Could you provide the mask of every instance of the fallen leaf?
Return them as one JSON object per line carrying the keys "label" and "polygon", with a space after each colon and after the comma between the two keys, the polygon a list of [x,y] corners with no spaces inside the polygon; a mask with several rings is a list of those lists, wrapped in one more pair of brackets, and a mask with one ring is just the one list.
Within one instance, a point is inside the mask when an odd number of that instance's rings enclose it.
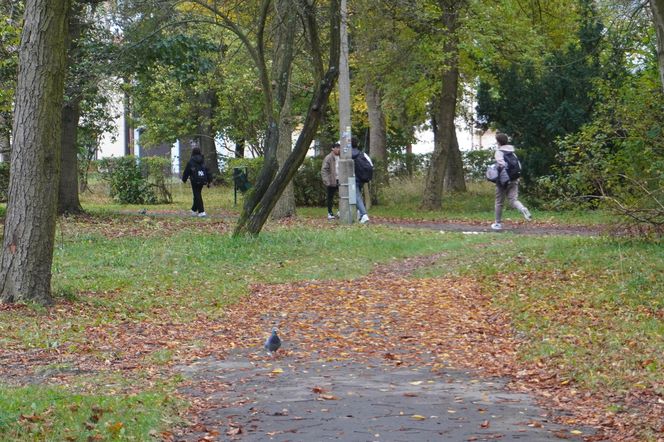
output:
{"label": "fallen leaf", "polygon": [[425,416],[419,415],[415,414],[417,415],[412,415],[411,418],[415,420],[425,420],[426,418]]}

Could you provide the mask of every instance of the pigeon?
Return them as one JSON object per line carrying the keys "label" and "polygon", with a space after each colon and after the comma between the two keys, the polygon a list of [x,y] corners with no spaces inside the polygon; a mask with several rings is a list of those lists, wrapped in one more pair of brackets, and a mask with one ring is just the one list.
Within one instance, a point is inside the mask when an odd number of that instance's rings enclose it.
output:
{"label": "pigeon", "polygon": [[280,348],[281,344],[281,340],[277,334],[277,329],[273,327],[271,335],[267,339],[263,347],[268,351],[268,354],[275,352]]}

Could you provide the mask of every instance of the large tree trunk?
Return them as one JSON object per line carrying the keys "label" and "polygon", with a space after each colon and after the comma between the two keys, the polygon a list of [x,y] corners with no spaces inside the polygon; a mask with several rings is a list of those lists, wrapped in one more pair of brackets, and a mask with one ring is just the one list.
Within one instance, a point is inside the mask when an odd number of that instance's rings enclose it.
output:
{"label": "large tree trunk", "polygon": [[[369,152],[376,165],[377,174],[372,185],[377,184],[381,186],[389,184],[389,180],[387,154],[387,132],[385,115],[382,106],[382,96],[380,91],[373,81],[368,81],[365,86],[365,91],[368,114],[369,126]],[[373,192],[372,198],[368,199],[370,202],[377,203],[376,198],[376,192]]]}
{"label": "large tree trunk", "polygon": [[465,180],[465,176],[463,166],[463,158],[459,148],[457,136],[456,137],[456,130],[453,135],[453,139],[444,180],[444,193],[451,192],[464,192],[467,190]]}
{"label": "large tree trunk", "polygon": [[660,88],[664,93],[664,0],[650,0],[650,4],[657,37],[657,55],[660,78]]}
{"label": "large tree trunk", "polygon": [[387,170],[387,148],[386,143],[387,133],[385,115],[382,108],[382,97],[380,91],[371,80],[365,86],[366,101],[368,109],[370,152],[372,159],[379,161],[384,169]]}
{"label": "large tree trunk", "polygon": [[[279,142],[279,146],[277,152],[277,161],[280,168],[284,165],[292,151],[292,135],[293,131],[290,112],[291,112],[291,106],[290,87],[280,117],[280,127],[279,131],[280,135]],[[283,219],[295,215],[296,211],[295,195],[292,180],[287,185],[272,212],[270,216],[274,219]]]}
{"label": "large tree trunk", "polygon": [[434,133],[434,150],[427,174],[422,202],[422,208],[430,210],[439,210],[442,206],[442,195],[444,188],[444,178],[456,139],[456,134],[454,122],[456,111],[459,75],[459,67],[458,39],[456,32],[458,25],[458,15],[463,2],[448,2],[440,0],[443,13],[442,21],[446,40],[444,47],[444,52],[449,57],[441,79],[441,93],[434,102],[434,116],[436,121],[433,125]]}
{"label": "large tree trunk", "polygon": [[[64,104],[62,111],[62,124],[61,151],[62,165],[60,179],[58,202],[58,214],[73,214],[83,212],[79,197],[78,174],[78,148],[77,143],[78,127],[80,116],[80,105],[82,97],[83,80],[77,79],[70,79],[71,87],[67,87],[67,94],[69,98]],[[82,33],[82,3],[78,2],[73,4],[69,15],[67,39],[67,66],[70,70],[79,63],[81,58],[79,48],[78,41]]]}
{"label": "large tree trunk", "polygon": [[215,140],[215,131],[212,124],[212,119],[217,102],[216,92],[210,90],[199,94],[199,113],[200,121],[198,130],[200,139],[200,147],[206,160],[206,165],[213,176],[219,176],[220,172]]}
{"label": "large tree trunk", "polygon": [[4,302],[35,302],[46,304],[51,302],[51,273],[55,232],[60,163],[60,151],[63,97],[64,91],[66,22],[69,0],[27,0],[25,5],[24,24],[19,53],[19,70],[16,94],[9,190],[0,269],[0,299]]}
{"label": "large tree trunk", "polygon": [[58,202],[58,214],[74,214],[83,212],[79,197],[78,174],[78,151],[77,140],[78,126],[80,114],[80,99],[76,96],[62,108],[62,128],[61,147],[62,163],[60,179]]}

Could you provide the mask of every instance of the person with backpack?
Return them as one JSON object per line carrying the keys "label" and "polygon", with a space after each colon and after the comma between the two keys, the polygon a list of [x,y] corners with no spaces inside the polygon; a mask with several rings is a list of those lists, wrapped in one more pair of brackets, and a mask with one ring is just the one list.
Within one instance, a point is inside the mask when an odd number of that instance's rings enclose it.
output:
{"label": "person with backpack", "polygon": [[362,190],[364,184],[370,182],[373,176],[373,164],[369,156],[358,148],[359,142],[354,136],[351,140],[351,145],[352,149],[351,156],[354,162],[354,166],[356,186],[356,203],[359,214],[359,222],[364,225],[370,221],[363,201]]}
{"label": "person with backpack", "polygon": [[529,211],[518,199],[518,192],[519,180],[521,172],[521,165],[516,155],[514,146],[509,144],[508,136],[503,133],[496,133],[496,140],[498,145],[495,154],[495,159],[499,174],[496,180],[495,203],[495,222],[490,226],[494,230],[502,230],[502,223],[501,223],[504,200],[507,198],[511,206],[520,211],[526,220],[531,220],[531,215]]}
{"label": "person with backpack", "polygon": [[327,190],[327,200],[328,220],[333,220],[336,218],[333,212],[333,202],[335,194],[338,192],[339,187],[338,172],[339,166],[340,144],[337,142],[332,145],[331,151],[323,160],[321,171],[321,178]]}
{"label": "person with backpack", "polygon": [[196,142],[192,142],[192,147],[191,156],[183,172],[182,180],[185,184],[188,178],[191,184],[193,196],[193,203],[191,209],[192,216],[205,217],[207,216],[205,211],[202,196],[202,189],[204,185],[210,186],[210,181],[209,172],[205,164],[204,157]]}

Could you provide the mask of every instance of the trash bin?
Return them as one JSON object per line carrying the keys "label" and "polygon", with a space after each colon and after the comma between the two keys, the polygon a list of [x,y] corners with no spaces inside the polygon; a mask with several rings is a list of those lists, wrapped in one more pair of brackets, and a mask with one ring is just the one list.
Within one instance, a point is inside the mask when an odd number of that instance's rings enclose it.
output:
{"label": "trash bin", "polygon": [[244,193],[252,187],[249,181],[246,167],[234,167],[233,170],[234,194],[234,203],[237,204],[237,192],[239,191],[242,193]]}

